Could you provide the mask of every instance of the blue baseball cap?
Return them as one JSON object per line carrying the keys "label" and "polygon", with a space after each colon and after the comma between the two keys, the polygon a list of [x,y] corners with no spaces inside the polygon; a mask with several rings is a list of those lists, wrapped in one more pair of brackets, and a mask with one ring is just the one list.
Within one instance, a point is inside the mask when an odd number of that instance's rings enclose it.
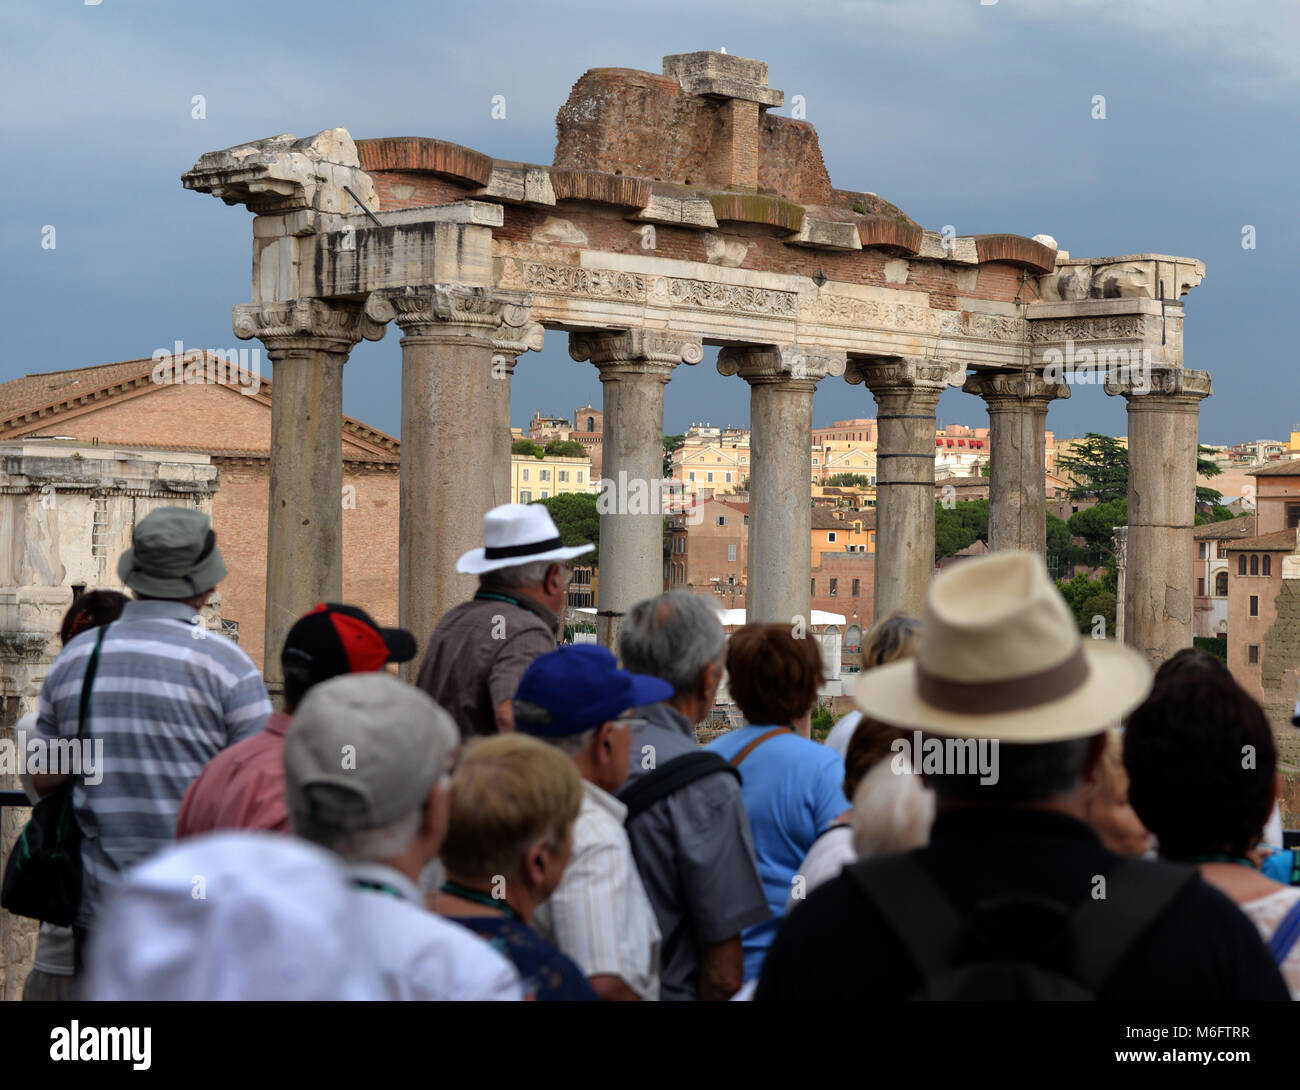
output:
{"label": "blue baseball cap", "polygon": [[633,674],[619,668],[614,655],[605,647],[594,644],[579,644],[562,647],[540,656],[531,663],[524,675],[515,696],[515,701],[526,701],[549,712],[553,722],[543,727],[517,723],[517,730],[543,737],[563,737],[587,731],[615,718],[630,708],[659,702],[672,696],[675,690],[668,682],[650,676]]}

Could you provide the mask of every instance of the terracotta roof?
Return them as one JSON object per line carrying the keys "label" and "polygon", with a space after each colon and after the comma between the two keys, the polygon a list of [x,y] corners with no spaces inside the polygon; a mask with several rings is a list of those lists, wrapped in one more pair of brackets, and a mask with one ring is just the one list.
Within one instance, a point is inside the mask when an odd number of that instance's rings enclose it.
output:
{"label": "terracotta roof", "polygon": [[[31,416],[33,424],[43,428],[53,424],[59,413],[90,401],[111,397],[129,387],[143,385],[151,378],[157,361],[147,358],[52,372],[32,374],[0,384],[0,432],[22,427],[25,417]],[[344,461],[363,461],[396,462],[400,460],[400,440],[346,415],[342,418],[344,434],[361,444],[369,444],[382,448],[369,458],[345,457]],[[195,444],[180,446],[143,444],[150,449],[196,450],[207,453],[227,453],[245,457],[265,456],[269,452],[223,450],[218,447]],[[250,398],[270,404],[272,382],[262,377],[259,392]],[[136,446],[140,444],[114,443],[119,446]]]}
{"label": "terracotta roof", "polygon": [[1194,528],[1192,537],[1197,540],[1239,538],[1254,534],[1256,526],[1256,515],[1244,515],[1233,519],[1210,523]]}
{"label": "terracotta roof", "polygon": [[1286,529],[1263,535],[1234,541],[1226,547],[1231,551],[1276,551],[1291,552],[1297,548],[1297,533],[1295,529]]}
{"label": "terracotta roof", "polygon": [[813,530],[837,530],[846,528],[844,521],[834,517],[830,509],[823,506],[817,506],[812,509],[812,520],[811,525]]}
{"label": "terracotta roof", "polygon": [[1247,471],[1247,475],[1257,476],[1300,476],[1300,458],[1290,458],[1253,469]]}

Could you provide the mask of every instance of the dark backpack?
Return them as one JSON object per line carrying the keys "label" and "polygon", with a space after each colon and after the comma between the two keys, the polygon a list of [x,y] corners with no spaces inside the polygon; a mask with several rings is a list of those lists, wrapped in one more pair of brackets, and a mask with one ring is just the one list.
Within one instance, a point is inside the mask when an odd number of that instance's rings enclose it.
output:
{"label": "dark backpack", "polygon": [[1087,898],[1074,910],[1048,899],[1020,892],[979,902],[968,920],[959,916],[942,890],[910,853],[861,861],[843,870],[885,917],[924,980],[912,999],[980,1001],[1093,1000],[1129,949],[1196,876],[1194,867],[1122,858],[1107,877],[1105,899]]}
{"label": "dark backpack", "polygon": [[627,808],[626,825],[656,803],[688,785],[706,776],[721,772],[728,772],[741,781],[740,772],[730,763],[715,753],[700,750],[682,755],[673,759],[620,790],[616,796]]}

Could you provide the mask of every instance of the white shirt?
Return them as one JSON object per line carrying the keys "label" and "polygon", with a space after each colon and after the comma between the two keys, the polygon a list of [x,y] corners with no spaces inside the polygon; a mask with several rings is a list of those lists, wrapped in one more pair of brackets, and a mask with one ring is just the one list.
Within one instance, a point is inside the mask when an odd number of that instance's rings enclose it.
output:
{"label": "white shirt", "polygon": [[470,930],[428,911],[416,885],[400,872],[383,864],[346,861],[354,902],[353,933],[371,940],[369,953],[380,974],[389,1000],[522,1000],[524,991],[514,966]]}
{"label": "white shirt", "polygon": [[[853,828],[848,824],[831,826],[816,839],[804,860],[798,873],[804,878],[802,893],[804,898],[820,885],[839,875],[845,866],[856,861],[858,857],[853,845]],[[786,913],[791,912],[797,903],[792,892],[786,903]]]}
{"label": "white shirt", "polygon": [[661,934],[635,864],[623,822],[627,812],[624,804],[597,786],[583,780],[584,797],[574,826],[572,854],[560,884],[547,902],[538,907],[532,922],[534,929],[572,959],[586,976],[617,975],[644,1000],[659,1000]]}
{"label": "white shirt", "polygon": [[855,709],[849,712],[833,725],[823,744],[837,753],[843,759],[846,755],[848,746],[856,729],[862,718],[861,712]]}
{"label": "white shirt", "polygon": [[[1287,887],[1256,899],[1242,903],[1238,906],[1254,923],[1266,943],[1272,939],[1274,932],[1293,906],[1300,898],[1300,888]],[[1296,942],[1279,968],[1293,1000],[1300,999],[1300,942]]]}

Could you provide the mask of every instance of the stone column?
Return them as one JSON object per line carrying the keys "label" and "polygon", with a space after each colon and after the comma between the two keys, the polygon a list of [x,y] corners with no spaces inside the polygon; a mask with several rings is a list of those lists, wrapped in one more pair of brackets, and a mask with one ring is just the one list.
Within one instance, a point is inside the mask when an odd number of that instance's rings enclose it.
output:
{"label": "stone column", "polygon": [[990,419],[990,483],[989,546],[992,551],[1023,549],[1046,554],[1045,423],[1051,399],[1071,396],[1068,384],[1048,382],[1036,373],[1026,371],[1018,374],[984,373],[969,377],[962,388],[985,399]]}
{"label": "stone column", "polygon": [[273,381],[263,674],[269,691],[276,698],[283,691],[280,655],[286,633],[296,619],[321,600],[340,600],[342,587],[342,371],[353,345],[363,338],[377,340],[383,336],[383,326],[368,319],[359,304],[308,299],[296,301],[237,305],[233,315],[234,333],[241,339],[259,338],[273,364]]}
{"label": "stone column", "polygon": [[597,641],[617,653],[618,630],[628,607],[663,592],[663,403],[665,388],[678,363],[697,364],[704,355],[699,335],[641,328],[626,331],[571,335],[569,349],[572,359],[594,363],[603,386],[603,454],[601,483]]}
{"label": "stone column", "polygon": [[1123,395],[1128,403],[1128,442],[1129,460],[1127,562],[1124,608],[1124,639],[1157,666],[1179,649],[1192,645],[1194,610],[1194,565],[1190,534],[1194,523],[1199,402],[1212,393],[1208,372],[1177,367],[1149,368],[1140,382],[1106,382],[1106,393]]}
{"label": "stone column", "polygon": [[847,376],[850,382],[865,382],[878,403],[877,502],[877,535],[874,615],[877,620],[898,609],[916,618],[921,615],[927,586],[934,569],[934,505],[936,406],[945,387],[962,384],[965,367],[947,361],[904,358],[881,362],[855,361]]}
{"label": "stone column", "polygon": [[[494,381],[493,434],[493,506],[511,502],[511,443],[509,438],[511,423],[511,381],[519,355],[527,351],[541,351],[544,339],[544,329],[539,323],[525,322],[518,326],[511,326],[503,322],[493,337],[492,377]],[[510,317],[519,318],[518,309],[511,308]]]}
{"label": "stone column", "polygon": [[[378,321],[395,320],[402,332],[402,403],[399,540],[399,623],[414,633],[422,648],[442,615],[454,605],[471,597],[477,585],[475,577],[456,573],[457,559],[465,552],[482,545],[483,516],[494,504],[497,433],[493,428],[498,396],[493,364],[494,343],[503,324],[517,330],[526,326],[530,295],[454,283],[378,290],[367,298],[366,313]],[[404,676],[414,676],[419,659],[404,666]]]}
{"label": "stone column", "polygon": [[793,345],[724,348],[719,354],[718,369],[724,375],[739,374],[751,387],[750,520],[748,546],[747,621],[792,624],[799,618],[811,625],[811,453],[812,401],[817,382],[826,375],[844,375],[847,360],[843,352]]}

